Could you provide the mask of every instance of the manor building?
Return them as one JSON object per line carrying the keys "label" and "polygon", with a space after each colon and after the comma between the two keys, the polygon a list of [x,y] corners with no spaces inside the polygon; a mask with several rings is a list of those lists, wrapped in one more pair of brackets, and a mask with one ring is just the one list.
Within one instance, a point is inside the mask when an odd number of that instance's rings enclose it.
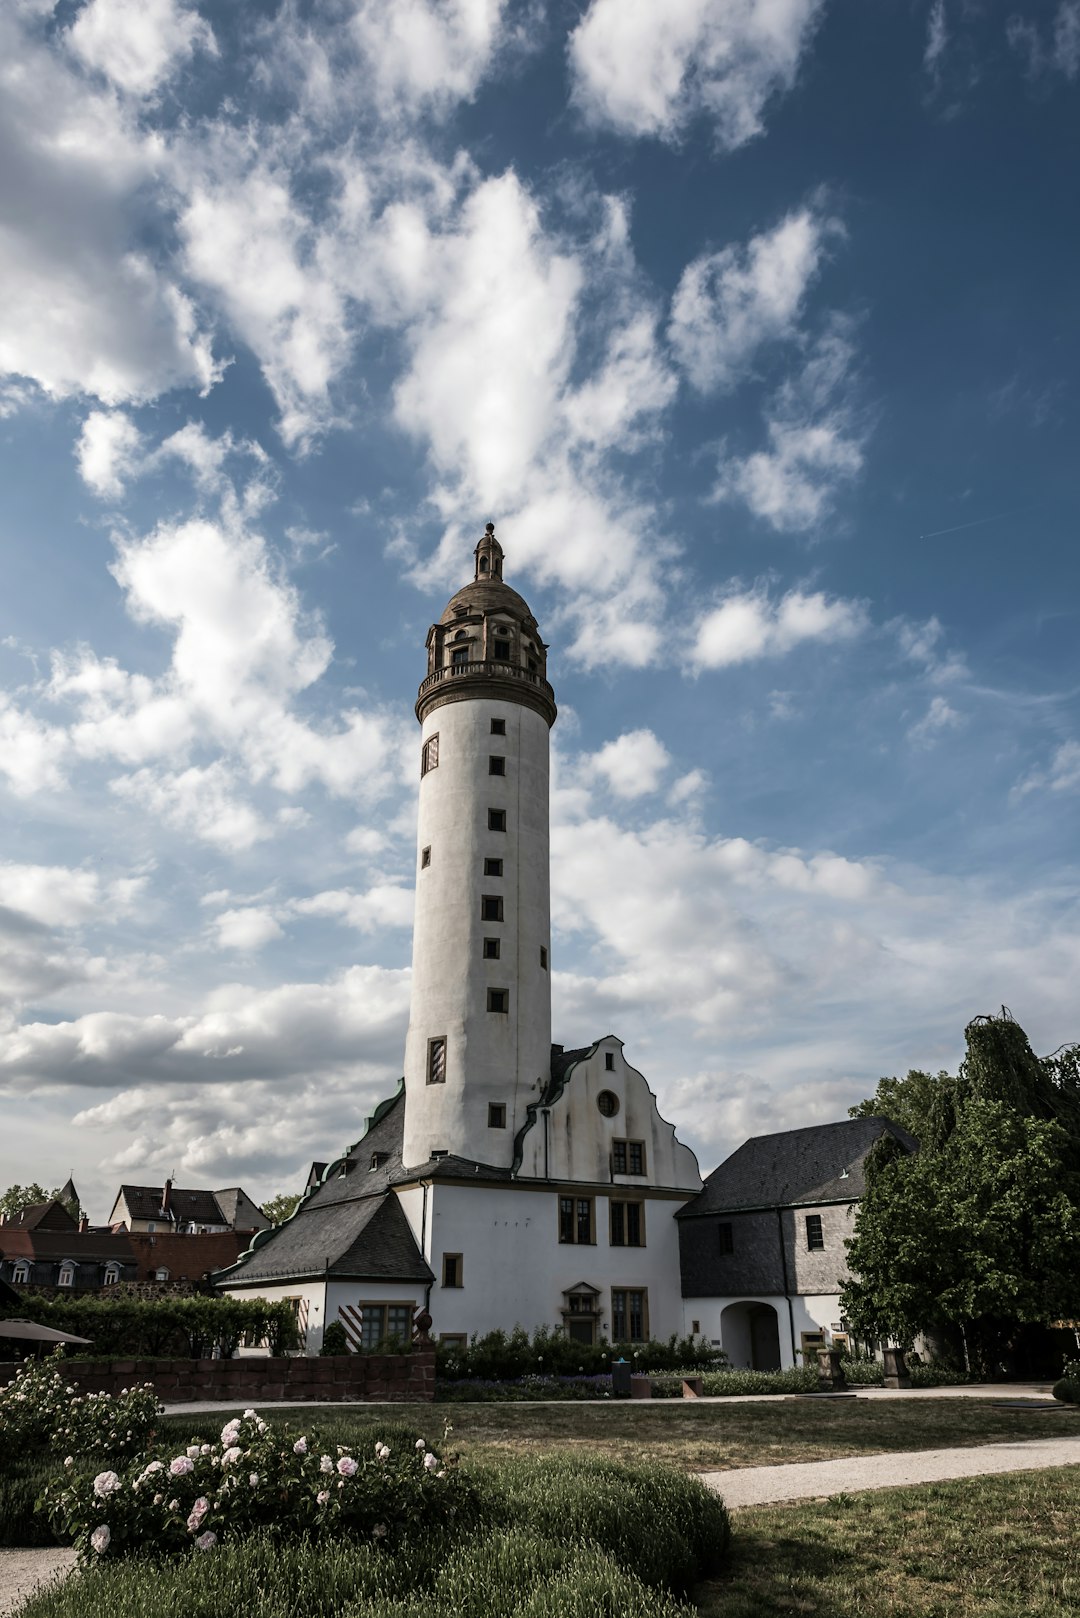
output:
{"label": "manor building", "polygon": [[[354,1347],[373,1347],[387,1337],[408,1338],[415,1312],[426,1308],[443,1342],[512,1326],[562,1328],[573,1340],[630,1342],[696,1330],[720,1345],[723,1329],[716,1291],[693,1268],[694,1296],[685,1299],[679,1236],[702,1227],[674,1217],[704,1191],[697,1160],[659,1113],[655,1096],[612,1033],[573,1051],[552,1043],[549,866],[549,734],[558,714],[539,626],[526,601],[504,581],[502,548],[490,523],[475,549],[474,579],[455,594],[426,637],[426,670],[417,696],[419,799],[411,1006],[399,1092],[378,1107],[351,1151],[313,1173],[294,1215],[279,1226],[258,1233],[238,1263],[215,1278],[222,1291],[293,1301],[309,1352],[317,1352],[327,1323],[341,1321]],[[753,1364],[756,1344],[733,1333]]]}

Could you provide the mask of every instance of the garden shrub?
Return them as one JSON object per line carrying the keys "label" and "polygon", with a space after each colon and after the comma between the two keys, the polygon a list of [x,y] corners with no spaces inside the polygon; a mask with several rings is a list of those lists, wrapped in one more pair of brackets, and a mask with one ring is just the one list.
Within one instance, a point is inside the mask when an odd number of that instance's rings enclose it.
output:
{"label": "garden shrub", "polygon": [[1054,1384],[1052,1391],[1053,1398],[1062,1402],[1080,1403],[1080,1360],[1076,1361],[1069,1361],[1064,1364],[1062,1378]]}
{"label": "garden shrub", "polygon": [[250,1411],[224,1425],[217,1442],[175,1446],[129,1464],[122,1472],[109,1468],[95,1474],[72,1467],[68,1476],[49,1485],[44,1498],[53,1525],[73,1542],[82,1560],[121,1556],[137,1549],[166,1554],[190,1548],[208,1552],[222,1539],[263,1528],[289,1539],[301,1534],[364,1537],[393,1543],[405,1527],[451,1522],[469,1527],[476,1517],[476,1491],[468,1480],[442,1462],[421,1437],[396,1450],[378,1441],[358,1456],[340,1444],[323,1453],[305,1437],[276,1436],[264,1420]]}
{"label": "garden shrub", "polygon": [[602,1459],[544,1457],[489,1463],[475,1473],[486,1495],[489,1477],[496,1486],[507,1523],[526,1521],[535,1532],[564,1545],[585,1541],[602,1548],[650,1584],[679,1592],[709,1575],[722,1561],[731,1533],[724,1503],[698,1480],[664,1466],[633,1466]]}
{"label": "garden shrub", "polygon": [[704,1393],[709,1396],[768,1393],[798,1393],[815,1391],[819,1385],[816,1366],[802,1366],[791,1369],[778,1371],[732,1370],[703,1374]]}
{"label": "garden shrub", "polygon": [[290,1303],[205,1295],[171,1296],[147,1299],[124,1294],[50,1299],[28,1293],[18,1301],[18,1316],[90,1339],[96,1357],[210,1357],[215,1350],[229,1358],[243,1340],[268,1343],[272,1354],[284,1353],[298,1346],[297,1323]]}
{"label": "garden shrub", "polygon": [[700,1338],[671,1336],[668,1340],[643,1343],[586,1345],[571,1340],[556,1328],[540,1328],[530,1336],[520,1325],[508,1333],[498,1330],[483,1335],[474,1335],[467,1347],[438,1344],[436,1363],[437,1374],[442,1380],[478,1379],[491,1383],[514,1381],[528,1376],[588,1378],[609,1374],[612,1360],[623,1357],[641,1372],[692,1370],[692,1374],[727,1363],[725,1355]]}
{"label": "garden shrub", "polygon": [[319,1353],[323,1356],[333,1356],[344,1355],[350,1352],[350,1346],[347,1334],[344,1326],[340,1320],[333,1320],[327,1324],[324,1329],[322,1346]]}
{"label": "garden shrub", "polygon": [[83,1394],[61,1374],[55,1357],[20,1368],[14,1380],[0,1391],[0,1455],[11,1455],[45,1447],[75,1457],[95,1456],[122,1459],[141,1454],[159,1423],[163,1409],[151,1384],[133,1386],[114,1396],[103,1393]]}

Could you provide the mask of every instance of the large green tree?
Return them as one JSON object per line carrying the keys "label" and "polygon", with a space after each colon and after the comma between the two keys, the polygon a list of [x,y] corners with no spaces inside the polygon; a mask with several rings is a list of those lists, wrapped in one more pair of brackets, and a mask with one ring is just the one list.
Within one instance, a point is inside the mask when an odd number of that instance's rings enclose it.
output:
{"label": "large green tree", "polygon": [[280,1224],[294,1212],[300,1200],[300,1194],[281,1193],[261,1204],[261,1210],[273,1224]]}
{"label": "large green tree", "polygon": [[8,1187],[0,1197],[0,1213],[9,1219],[14,1217],[27,1208],[45,1203],[59,1196],[59,1190],[47,1191],[40,1185],[35,1182],[27,1185],[15,1184]]}
{"label": "large green tree", "polygon": [[882,1080],[876,1095],[852,1112],[885,1114],[918,1136],[921,1149],[910,1155],[891,1137],[876,1145],[867,1163],[867,1189],[859,1208],[847,1257],[855,1277],[845,1291],[843,1308],[857,1333],[909,1342],[920,1332],[960,1328],[973,1359],[989,1369],[1006,1353],[1021,1326],[1080,1316],[1080,1090],[1074,1049],[1036,1058],[1022,1029],[1004,1010],[1000,1017],[978,1017],[966,1029],[967,1054],[958,1076],[911,1073],[906,1080]]}

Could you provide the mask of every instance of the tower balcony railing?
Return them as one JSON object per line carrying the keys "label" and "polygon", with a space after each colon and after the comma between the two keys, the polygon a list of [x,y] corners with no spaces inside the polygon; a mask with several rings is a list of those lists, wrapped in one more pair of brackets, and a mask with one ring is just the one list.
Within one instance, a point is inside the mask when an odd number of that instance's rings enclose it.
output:
{"label": "tower balcony railing", "polygon": [[531,685],[554,703],[554,691],[548,681],[540,674],[510,662],[498,660],[473,660],[459,664],[443,666],[432,671],[419,686],[418,701],[436,687],[463,678],[509,678]]}

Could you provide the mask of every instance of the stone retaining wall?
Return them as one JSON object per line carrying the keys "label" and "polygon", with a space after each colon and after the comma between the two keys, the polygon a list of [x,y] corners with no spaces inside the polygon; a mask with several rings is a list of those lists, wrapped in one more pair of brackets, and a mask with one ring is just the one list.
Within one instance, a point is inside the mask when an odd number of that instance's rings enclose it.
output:
{"label": "stone retaining wall", "polygon": [[[196,1401],[230,1401],[243,1405],[282,1400],[417,1402],[433,1402],[435,1387],[435,1350],[421,1349],[405,1355],[351,1355],[319,1357],[275,1357],[249,1356],[233,1359],[114,1360],[94,1362],[62,1361],[62,1374],[86,1392],[117,1393],[135,1383],[151,1382],[165,1404]],[[0,1386],[10,1381],[19,1367],[12,1363],[0,1363]]]}

